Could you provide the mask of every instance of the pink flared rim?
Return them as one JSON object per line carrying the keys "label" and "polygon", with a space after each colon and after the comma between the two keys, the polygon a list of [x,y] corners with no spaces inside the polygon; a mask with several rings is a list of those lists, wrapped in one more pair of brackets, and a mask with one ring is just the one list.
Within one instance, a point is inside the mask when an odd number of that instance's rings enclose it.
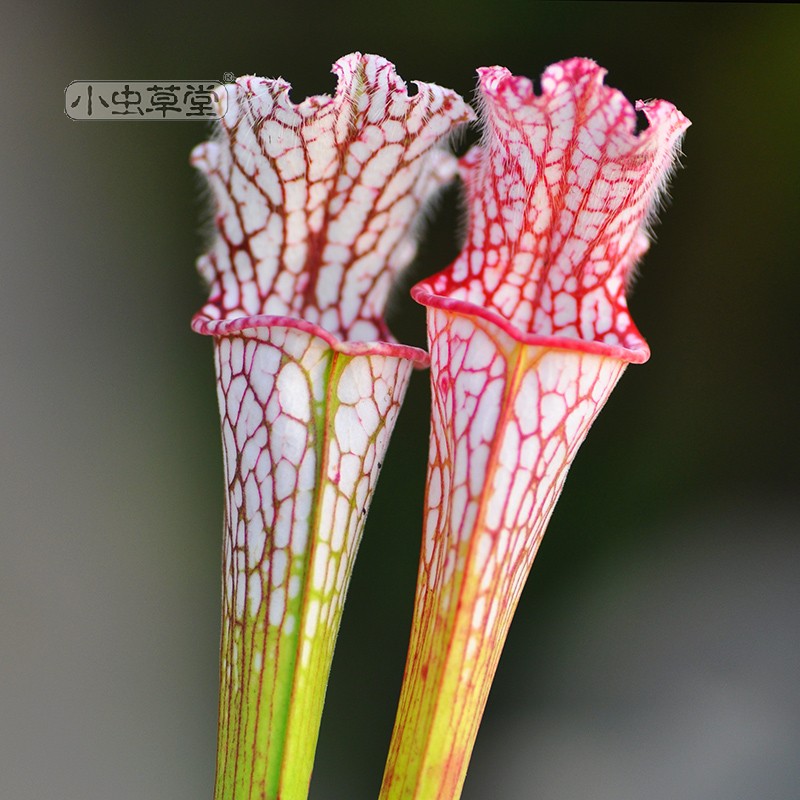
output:
{"label": "pink flared rim", "polygon": [[631,348],[618,344],[613,344],[561,336],[546,336],[524,332],[512,324],[500,314],[487,308],[463,300],[459,300],[433,293],[427,287],[427,280],[413,286],[410,292],[413,299],[422,305],[469,317],[478,317],[494,324],[515,340],[522,344],[588,353],[609,357],[628,362],[640,364],[646,362],[650,356],[650,350],[644,339],[639,346]]}
{"label": "pink flared rim", "polygon": [[430,363],[429,355],[423,350],[412,346],[383,341],[369,342],[356,342],[342,341],[317,325],[297,318],[267,315],[258,315],[225,319],[213,319],[199,312],[192,318],[191,329],[200,334],[218,337],[232,336],[248,330],[278,327],[294,329],[316,336],[326,342],[333,350],[348,355],[377,355],[407,359],[418,369],[427,368]]}

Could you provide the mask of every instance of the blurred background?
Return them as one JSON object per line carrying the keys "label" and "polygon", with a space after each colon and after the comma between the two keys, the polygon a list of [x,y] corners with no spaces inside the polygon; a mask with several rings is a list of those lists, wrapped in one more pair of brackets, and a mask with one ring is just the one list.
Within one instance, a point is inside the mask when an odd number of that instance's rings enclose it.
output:
{"label": "blurred background", "polygon": [[[219,79],[226,72],[284,77],[294,83],[293,99],[333,90],[332,61],[354,49],[386,55],[404,78],[437,82],[472,97],[476,67],[498,63],[531,77],[565,56],[588,55],[610,70],[607,81],[630,97],[671,99],[693,122],[654,246],[644,260],[631,306],[653,350],[649,364],[629,369],[578,456],[521,601],[481,729],[464,793],[466,800],[676,800],[797,800],[800,796],[800,503],[798,495],[798,218],[800,191],[800,6],[571,2],[405,0],[393,7],[354,1],[166,4],[150,0],[125,6],[79,2],[5,5],[0,47],[6,97],[2,129],[0,344],[0,794],[1,800],[194,800],[211,797],[214,770],[222,482],[211,342],[190,332],[189,319],[205,300],[193,263],[202,248],[200,182],[187,163],[190,149],[208,136],[203,123],[73,123],[63,115],[63,90],[74,79]],[[312,789],[312,800],[359,800],[377,796],[404,664],[419,546],[428,418],[427,374],[416,374],[380,482],[352,583],[331,679]],[[457,252],[458,201],[453,191],[444,198],[405,284],[442,268]],[[424,343],[424,314],[401,290],[392,304],[392,329],[405,342]]]}

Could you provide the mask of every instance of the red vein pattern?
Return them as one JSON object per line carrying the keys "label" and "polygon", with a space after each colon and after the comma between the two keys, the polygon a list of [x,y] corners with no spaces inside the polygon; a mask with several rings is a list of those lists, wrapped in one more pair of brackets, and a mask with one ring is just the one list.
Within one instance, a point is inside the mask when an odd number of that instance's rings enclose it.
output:
{"label": "red vein pattern", "polygon": [[307,794],[333,649],[349,579],[380,466],[413,367],[427,366],[427,353],[394,342],[382,316],[393,277],[414,257],[414,229],[425,202],[457,172],[455,158],[434,146],[473,114],[458,94],[421,82],[412,98],[388,61],[376,56],[352,54],[333,65],[339,81],[334,96],[314,96],[295,106],[285,81],[248,77],[237,80],[216,138],[194,149],[193,163],[206,174],[215,204],[216,238],[197,266],[210,285],[210,301],[192,320],[195,331],[214,336],[227,491],[223,556],[223,620],[216,800],[301,797]]}
{"label": "red vein pattern", "polygon": [[550,66],[542,75],[542,96],[535,96],[530,80],[498,67],[479,69],[485,132],[483,146],[473,149],[461,162],[470,212],[468,243],[452,266],[414,288],[419,301],[440,297],[451,303],[461,301],[488,309],[487,317],[519,335],[573,339],[598,352],[612,352],[599,345],[618,346],[613,352],[631,362],[645,362],[650,351],[629,316],[625,294],[635,264],[647,248],[646,230],[672,166],[679,140],[689,122],[672,104],[662,100],[637,104],[650,126],[635,136],[636,111],[623,94],[603,84],[604,70],[587,59],[573,59]]}
{"label": "red vein pattern", "polygon": [[415,248],[414,227],[423,206],[441,186],[455,176],[455,159],[435,144],[474,115],[458,94],[430,83],[415,82],[419,92],[411,98],[391,63],[379,57],[356,54],[341,59],[333,66],[339,81],[335,96],[314,96],[295,106],[289,98],[290,85],[284,81],[245,77],[237,80],[217,140],[196,147],[192,162],[206,174],[216,202],[217,236],[210,252],[197,265],[211,287],[211,297],[194,324],[225,318],[260,315],[301,318],[343,341],[393,340],[382,317],[392,278],[413,259]]}
{"label": "red vein pattern", "polygon": [[625,291],[633,265],[646,248],[645,227],[688,121],[664,100],[641,105],[651,126],[636,136],[634,109],[620,93],[602,85],[604,71],[590,60],[574,59],[548,67],[542,78],[542,96],[535,96],[530,81],[497,67],[479,70],[485,132],[483,143],[461,159],[470,213],[466,246],[452,266],[413,288],[412,295],[427,307],[433,405],[424,533],[409,654],[381,797],[449,800],[460,795],[477,731],[508,628],[529,570],[573,459],[591,425],[629,362],[644,362],[650,353],[628,314]]}
{"label": "red vein pattern", "polygon": [[224,337],[216,350],[227,486],[221,663],[220,725],[218,793],[221,797],[302,797],[307,792],[326,683],[348,584],[378,474],[413,366],[409,359],[388,355],[352,355],[336,351],[315,335],[290,328],[266,327],[245,335]]}

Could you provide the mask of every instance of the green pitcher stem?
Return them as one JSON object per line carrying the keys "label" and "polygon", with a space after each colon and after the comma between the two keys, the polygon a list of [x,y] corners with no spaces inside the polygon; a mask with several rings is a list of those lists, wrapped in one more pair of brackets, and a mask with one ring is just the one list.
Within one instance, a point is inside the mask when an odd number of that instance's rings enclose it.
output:
{"label": "green pitcher stem", "polygon": [[[411,361],[381,351],[354,355],[338,351],[311,333],[266,327],[220,341],[217,350],[228,493],[223,560],[224,573],[217,770],[215,800],[302,800],[307,797],[330,669],[347,588],[374,486],[411,370]],[[245,373],[236,373],[237,364],[243,364]]]}
{"label": "green pitcher stem", "polygon": [[428,332],[431,355],[432,417],[425,518],[410,648],[380,800],[456,800],[460,797],[483,712],[516,606],[571,463],[592,422],[624,370],[625,362],[594,354],[520,343],[494,323],[448,310],[428,308]]}
{"label": "green pitcher stem", "polygon": [[[315,500],[306,536],[307,546],[303,552],[290,557],[282,614],[275,610],[270,620],[270,608],[278,609],[278,602],[269,603],[269,586],[264,594],[268,601],[259,603],[254,612],[247,602],[243,621],[238,620],[230,608],[224,610],[223,619],[217,774],[215,800],[247,800],[259,798],[304,798],[308,791],[325,692],[341,610],[341,603],[328,606],[329,625],[318,628],[315,636],[304,644],[299,632],[305,629],[312,606],[318,616],[323,599],[309,581],[317,543],[322,535],[319,508],[326,467],[325,451],[331,422],[327,395],[315,410],[309,430],[309,445],[316,451]],[[335,384],[336,357],[332,350],[325,382]],[[238,573],[235,565],[226,565],[226,574],[235,574],[235,588],[249,577]],[[236,533],[227,519],[226,534],[233,542]]]}
{"label": "green pitcher stem", "polygon": [[[461,582],[452,599],[459,605],[459,615],[453,620],[435,612],[442,598],[431,592],[423,601],[423,612],[414,619],[407,668],[398,708],[398,723],[392,740],[380,800],[425,800],[429,798],[456,798],[460,796],[480,722],[500,655],[500,647],[488,647],[477,650],[474,657],[467,657],[472,617],[479,598],[478,581],[473,578]],[[513,608],[506,608],[502,623],[504,639],[513,614]]]}

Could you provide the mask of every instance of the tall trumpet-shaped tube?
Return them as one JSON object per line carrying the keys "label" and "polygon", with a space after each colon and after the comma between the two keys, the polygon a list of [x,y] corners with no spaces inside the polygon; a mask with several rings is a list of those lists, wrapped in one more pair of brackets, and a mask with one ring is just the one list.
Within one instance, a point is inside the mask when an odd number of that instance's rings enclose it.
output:
{"label": "tall trumpet-shaped tube", "polygon": [[216,800],[306,797],[308,790],[326,686],[347,587],[378,472],[413,367],[427,365],[426,353],[394,342],[382,315],[393,277],[414,257],[413,228],[425,203],[456,171],[454,159],[434,146],[472,113],[457,94],[422,82],[412,98],[388,61],[354,53],[333,65],[339,80],[335,96],[314,96],[295,106],[284,81],[245,77],[230,87],[229,107],[215,139],[195,149],[192,162],[207,175],[215,203],[216,238],[198,266],[211,287],[210,301],[193,320],[194,330],[214,337],[226,485],[219,721]]}
{"label": "tall trumpet-shaped tube", "polygon": [[669,102],[639,104],[650,126],[636,136],[635,108],[618,92],[603,85],[604,71],[590,60],[574,59],[550,66],[543,75],[541,96],[535,95],[530,81],[497,67],[479,70],[485,139],[462,159],[461,171],[467,190],[469,225],[465,249],[449,268],[413,288],[413,297],[427,307],[433,405],[425,521],[410,647],[381,798],[450,799],[460,795],[475,737],[514,610],[571,463],[588,430],[629,362],[645,362],[650,352],[629,316],[625,295],[633,267],[647,246],[646,227],[673,161],[680,136],[689,123]]}

